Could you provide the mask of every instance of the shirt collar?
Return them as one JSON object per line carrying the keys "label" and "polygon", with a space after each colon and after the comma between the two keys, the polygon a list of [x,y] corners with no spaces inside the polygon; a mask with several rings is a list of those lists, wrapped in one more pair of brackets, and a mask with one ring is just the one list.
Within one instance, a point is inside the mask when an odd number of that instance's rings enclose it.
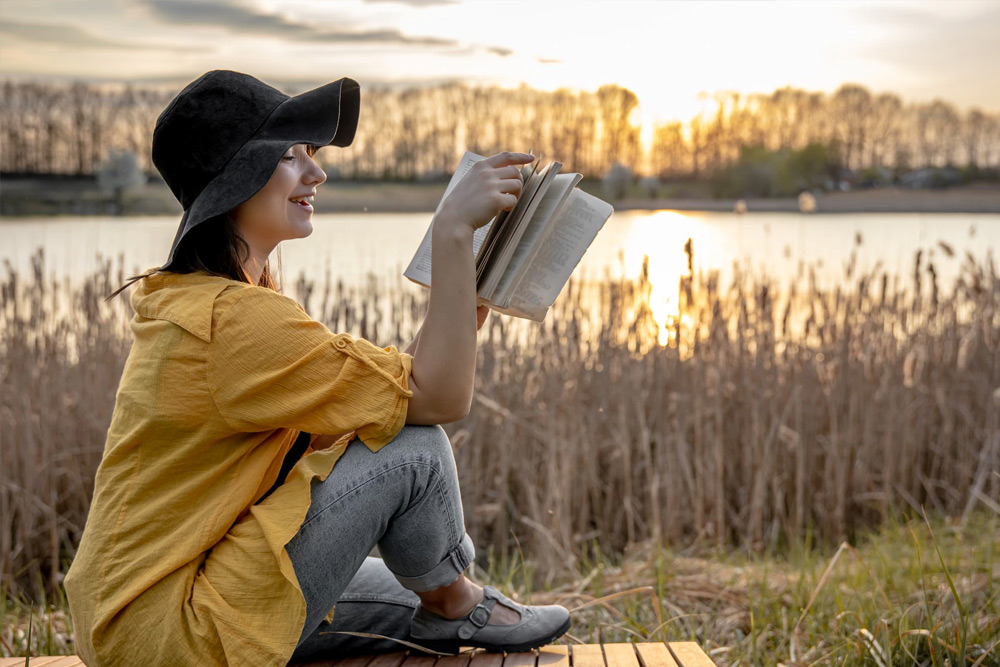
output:
{"label": "shirt collar", "polygon": [[229,285],[247,285],[227,278],[212,275],[202,271],[189,273],[156,273],[141,279],[130,297],[130,302],[136,313],[145,318],[167,320],[179,326],[205,342],[210,342],[213,311],[216,297]]}

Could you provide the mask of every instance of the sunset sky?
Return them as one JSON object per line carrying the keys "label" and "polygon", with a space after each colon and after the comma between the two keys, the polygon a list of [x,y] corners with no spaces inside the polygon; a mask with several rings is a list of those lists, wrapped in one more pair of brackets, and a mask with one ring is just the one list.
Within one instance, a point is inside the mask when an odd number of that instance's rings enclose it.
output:
{"label": "sunset sky", "polygon": [[1000,110],[1000,2],[737,2],[516,1],[371,0],[0,0],[0,76],[172,83],[179,87],[210,69],[233,69],[246,72],[293,93],[349,74],[364,85],[387,84],[410,85],[455,80],[553,89],[560,87],[594,90],[603,83],[619,83],[639,95],[644,120],[687,120],[711,101],[698,93],[719,91],[768,92],[786,85],[832,93],[843,82],[861,83],[876,91],[895,91],[906,101],[928,101],[939,96],[965,109]]}

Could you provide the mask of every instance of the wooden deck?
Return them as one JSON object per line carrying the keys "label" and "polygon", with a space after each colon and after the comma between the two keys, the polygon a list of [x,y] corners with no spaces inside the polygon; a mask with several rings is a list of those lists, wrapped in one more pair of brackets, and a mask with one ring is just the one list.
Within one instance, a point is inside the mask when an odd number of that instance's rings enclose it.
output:
{"label": "wooden deck", "polygon": [[[299,663],[300,667],[715,667],[713,662],[695,642],[672,642],[670,643],[550,645],[534,652],[503,654],[481,653],[436,658],[432,656],[404,653],[391,653],[306,663]],[[83,662],[75,656],[37,657],[30,659],[29,667],[85,667]],[[22,658],[0,658],[0,667],[23,667],[26,660]]]}

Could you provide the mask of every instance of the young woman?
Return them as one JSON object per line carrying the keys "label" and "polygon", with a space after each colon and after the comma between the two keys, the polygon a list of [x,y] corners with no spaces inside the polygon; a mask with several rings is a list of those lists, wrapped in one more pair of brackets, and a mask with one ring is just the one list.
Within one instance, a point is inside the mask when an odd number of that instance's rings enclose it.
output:
{"label": "young woman", "polygon": [[[166,264],[133,278],[133,344],[122,377],[85,531],[65,583],[75,629],[76,650],[89,665],[284,665],[290,660],[401,648],[391,641],[362,639],[344,632],[358,631],[405,639],[439,651],[475,645],[491,650],[526,650],[552,641],[569,629],[569,614],[562,606],[525,607],[463,575],[475,556],[464,523],[454,459],[441,423],[462,419],[470,409],[475,375],[476,333],[487,313],[476,308],[472,239],[473,230],[515,203],[522,185],[518,167],[534,159],[529,154],[501,153],[478,163],[447,198],[433,221],[433,275],[428,310],[417,336],[403,352],[332,332],[274,289],[267,258],[280,241],[310,235],[313,195],[326,176],[312,157],[319,146],[351,144],[356,128],[360,93],[356,82],[345,78],[292,98],[246,74],[215,69],[188,85],[159,116],[153,136],[153,162],[185,209]],[[368,557],[376,545],[382,558]]]}

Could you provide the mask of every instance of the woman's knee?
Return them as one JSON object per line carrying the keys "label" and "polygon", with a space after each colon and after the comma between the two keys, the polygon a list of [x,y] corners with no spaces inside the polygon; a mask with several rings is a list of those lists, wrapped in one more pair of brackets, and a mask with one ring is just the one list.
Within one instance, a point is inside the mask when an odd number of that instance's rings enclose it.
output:
{"label": "woman's knee", "polygon": [[440,425],[405,425],[390,444],[397,444],[400,451],[412,456],[415,455],[433,462],[438,462],[438,469],[449,469],[455,466],[452,446],[447,434]]}

